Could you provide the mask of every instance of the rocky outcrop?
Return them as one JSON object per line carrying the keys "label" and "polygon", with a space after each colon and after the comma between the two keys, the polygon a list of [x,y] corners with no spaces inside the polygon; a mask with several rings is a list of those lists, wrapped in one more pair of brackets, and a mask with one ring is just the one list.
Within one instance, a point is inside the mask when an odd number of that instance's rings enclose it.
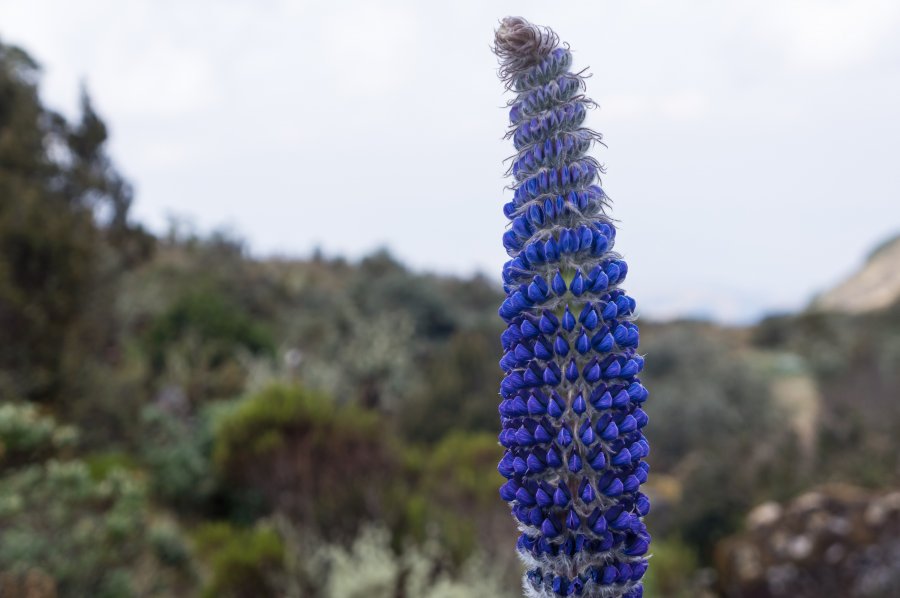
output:
{"label": "rocky outcrop", "polygon": [[895,598],[900,596],[900,491],[877,494],[846,486],[829,486],[807,493],[784,505],[771,502],[759,506],[748,515],[745,532],[719,543],[716,556],[721,593],[728,598]]}
{"label": "rocky outcrop", "polygon": [[850,313],[863,313],[888,307],[900,299],[900,234],[880,246],[869,257],[861,270],[839,285],[816,298],[811,306],[813,311],[834,311]]}

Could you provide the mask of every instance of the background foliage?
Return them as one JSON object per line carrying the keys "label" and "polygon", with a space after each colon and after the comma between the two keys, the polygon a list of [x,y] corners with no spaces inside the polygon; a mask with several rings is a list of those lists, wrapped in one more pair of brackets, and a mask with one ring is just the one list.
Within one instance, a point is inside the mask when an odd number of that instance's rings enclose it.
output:
{"label": "background foliage", "polygon": [[[501,290],[495,282],[478,276],[464,279],[412,272],[381,250],[356,263],[317,255],[307,260],[253,259],[240,240],[224,232],[203,237],[176,225],[166,236],[152,236],[128,215],[133,193],[106,153],[107,129],[84,93],[81,116],[73,123],[41,104],[38,93],[39,68],[22,49],[0,44],[0,594],[4,596],[158,596],[468,597],[517,595],[519,568],[513,557],[514,525],[498,495],[497,401]],[[749,328],[729,328],[701,322],[644,323],[641,349],[648,357],[653,475],[647,489],[655,503],[649,526],[658,539],[648,582],[648,596],[699,596],[725,592],[715,581],[723,539],[739,532],[754,505],[796,497],[819,484],[841,482],[876,490],[898,486],[900,410],[900,302],[887,309],[856,315],[812,312],[775,316]]]}

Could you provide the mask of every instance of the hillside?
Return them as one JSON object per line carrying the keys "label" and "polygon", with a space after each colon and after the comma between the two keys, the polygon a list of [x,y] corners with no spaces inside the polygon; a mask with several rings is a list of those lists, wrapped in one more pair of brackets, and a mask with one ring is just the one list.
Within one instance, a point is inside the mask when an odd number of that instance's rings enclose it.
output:
{"label": "hillside", "polygon": [[873,251],[861,269],[846,280],[822,294],[814,300],[811,309],[819,311],[836,311],[850,313],[862,313],[885,308],[900,299],[900,233]]}

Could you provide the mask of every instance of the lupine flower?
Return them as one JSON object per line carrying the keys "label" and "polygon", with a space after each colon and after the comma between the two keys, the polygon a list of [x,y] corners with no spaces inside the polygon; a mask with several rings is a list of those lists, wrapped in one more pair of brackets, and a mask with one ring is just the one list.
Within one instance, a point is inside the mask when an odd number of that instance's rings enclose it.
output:
{"label": "lupine flower", "polygon": [[500,60],[499,74],[515,97],[509,104],[510,137],[516,149],[511,166],[513,198],[503,209],[511,224],[502,241],[510,257],[502,272],[506,298],[498,312],[508,325],[501,338],[505,354],[499,363],[506,373],[500,388],[501,444],[507,449],[497,468],[507,480],[499,490],[522,530],[516,547],[527,568],[523,583],[526,596],[642,597],[650,538],[643,521],[650,503],[639,487],[647,480],[649,447],[642,431],[649,418],[641,407],[649,395],[638,377],[645,363],[638,351],[639,333],[634,319],[635,301],[620,288],[629,268],[613,248],[617,229],[606,212],[609,203],[598,181],[602,166],[587,153],[601,136],[583,125],[592,101],[584,96],[584,76],[571,70],[572,54],[552,30],[535,26],[520,18],[505,18],[496,33],[495,51]]}

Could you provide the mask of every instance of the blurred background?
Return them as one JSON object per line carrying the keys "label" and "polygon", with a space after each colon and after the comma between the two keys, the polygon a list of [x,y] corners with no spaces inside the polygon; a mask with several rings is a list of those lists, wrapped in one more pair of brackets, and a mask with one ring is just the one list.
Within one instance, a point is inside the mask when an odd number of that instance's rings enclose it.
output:
{"label": "blurred background", "polygon": [[590,67],[589,93],[600,105],[588,121],[608,142],[598,152],[620,230],[617,246],[630,263],[628,290],[638,299],[647,365],[653,548],[648,597],[900,597],[900,108],[900,4],[878,0],[691,2],[460,3],[231,1],[153,2],[6,0],[0,3],[0,597],[173,596],[360,598],[511,598],[520,595],[513,520],[497,493],[501,268],[507,119],[490,43],[498,18],[513,13],[553,27],[574,48],[576,68]]}

